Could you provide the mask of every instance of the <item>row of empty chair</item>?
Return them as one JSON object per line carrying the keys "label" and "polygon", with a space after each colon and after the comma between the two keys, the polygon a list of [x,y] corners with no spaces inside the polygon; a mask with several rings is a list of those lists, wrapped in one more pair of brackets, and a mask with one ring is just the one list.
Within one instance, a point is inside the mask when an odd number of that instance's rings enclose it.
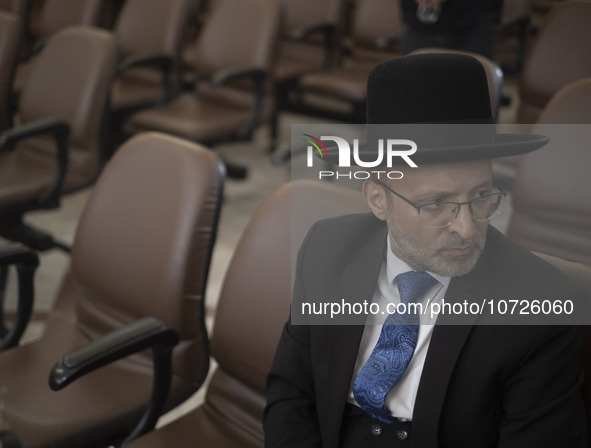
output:
{"label": "row of empty chair", "polygon": [[[363,112],[354,108],[363,104],[363,77],[368,72],[363,62],[371,64],[394,54],[399,54],[396,44],[402,32],[398,2],[379,0],[328,0],[306,3],[283,0],[285,23],[279,42],[276,65],[272,70],[271,76],[277,86],[280,110],[285,104],[285,89],[293,86],[293,82],[301,76],[327,68],[331,74],[318,80],[315,76],[302,80],[296,91],[301,94],[307,92],[322,93],[353,104],[351,119],[363,119]],[[129,0],[123,4],[113,28],[121,41],[121,52],[124,58],[159,54],[168,56],[176,74],[171,75],[171,82],[176,78],[178,88],[178,70],[183,63],[180,59],[182,47],[186,45],[186,28],[197,18],[195,0],[185,0],[174,6],[163,6],[161,1],[135,3]],[[584,50],[584,45],[575,45],[583,40],[585,29],[578,24],[585,23],[587,17],[583,6],[570,6],[566,9],[562,3],[558,9],[562,12],[554,20],[559,31],[547,26],[540,40],[551,39],[553,47],[544,42],[539,45],[538,53],[544,55],[553,49],[570,48],[569,52],[561,52],[562,77],[573,78],[580,75],[565,67],[564,61],[579,59],[580,54],[571,53]],[[118,88],[113,101],[113,109],[143,106],[159,97],[161,90],[156,81],[159,75],[153,73],[149,75],[144,74],[134,81],[125,83],[130,92]],[[47,20],[54,29],[67,23],[93,23],[86,16],[96,19],[98,7],[89,0],[76,2],[78,8],[68,8],[68,19],[51,20],[59,0],[46,0]],[[505,14],[509,24],[529,15],[530,2],[513,0],[505,2]],[[524,104],[537,94],[537,86],[527,76],[522,77],[524,86],[532,85],[532,91],[525,97]],[[538,70],[544,63],[530,56],[529,72],[537,72],[538,80],[541,75]],[[542,75],[551,82],[564,84],[554,73]],[[207,5],[209,11],[216,9],[215,2],[198,2]],[[531,119],[527,112],[520,113],[520,121]],[[566,32],[561,21],[571,22]],[[574,23],[560,17],[577,18]],[[137,88],[144,91],[139,98]],[[548,55],[552,61],[554,56]],[[148,83],[152,90],[147,89]]]}
{"label": "row of empty chair", "polygon": [[[259,115],[253,109],[247,120],[243,119],[239,130],[227,131],[229,123],[220,123],[217,114],[212,114],[218,123],[218,135],[212,135],[213,130],[199,136],[206,143],[250,136],[252,126],[274,118],[273,133],[277,133],[277,112],[286,109],[336,117],[355,122],[364,121],[365,80],[371,67],[381,60],[398,54],[397,42],[402,32],[398,3],[384,0],[358,0],[353,3],[342,0],[326,0],[308,5],[283,0],[284,17],[282,31],[273,41],[278,47],[272,54],[278,57],[257,68],[265,72],[268,85],[258,90],[254,100],[245,98],[245,91],[252,91],[243,82],[222,100],[226,103],[231,102],[234,109],[244,108],[249,101],[259,104]],[[128,112],[164,101],[178,92],[183,83],[181,78],[182,66],[181,54],[186,42],[187,28],[196,9],[194,0],[178,0],[174,2],[126,0],[113,26],[120,52],[119,74],[112,90],[110,109],[116,113],[111,123],[117,128]],[[553,25],[543,26],[532,51],[528,53],[520,83],[521,97],[518,121],[533,123],[540,109],[558,88],[579,77],[583,77],[589,72],[581,43],[587,30],[585,24],[589,17],[587,0],[574,0],[554,9],[548,19]],[[190,53],[196,79],[203,80],[213,71],[237,69],[226,61],[233,56],[224,44],[231,45],[231,31],[240,23],[239,15],[223,20],[224,38],[214,44],[204,44],[199,41],[211,42],[209,20],[219,23],[218,2],[209,2],[203,26],[199,32],[196,45],[199,49]],[[333,110],[312,105],[301,99],[310,95],[328,97],[349,105],[351,110]],[[202,47],[213,53],[213,48],[229,56],[216,62],[224,66],[212,67]],[[87,1],[76,4],[89,3],[87,15],[96,15],[97,6]],[[19,91],[23,81],[23,70],[17,70],[16,83]],[[165,129],[170,132],[201,134],[184,126],[182,130]],[[192,115],[185,109],[176,107],[174,114]],[[236,37],[241,46],[249,45],[251,41]],[[274,95],[264,91],[272,88]],[[220,137],[222,127],[227,132]],[[58,0],[47,0],[47,5]]]}
{"label": "row of empty chair", "polygon": [[[23,222],[23,213],[36,208],[50,208],[58,206],[60,195],[89,185],[94,181],[103,163],[107,136],[105,113],[120,48],[115,34],[89,26],[64,29],[51,38],[37,57],[18,100],[19,127],[4,133],[0,167],[0,234],[41,250],[60,245],[50,238],[32,231]],[[207,144],[234,138],[249,138],[261,115],[270,112],[271,106],[262,98],[265,81],[280,23],[280,8],[276,2],[251,0],[219,0],[206,25],[196,49],[201,61],[195,70],[203,79],[194,90],[174,98],[172,103],[137,113],[128,122],[132,133],[155,129]],[[163,3],[175,17],[182,17],[185,0]],[[143,7],[144,0],[126,3],[120,17],[126,14],[125,6]],[[254,99],[249,90],[250,83],[254,84],[258,93]],[[229,83],[235,83],[234,87],[224,87]],[[41,134],[37,137],[29,138],[31,134]],[[226,32],[229,25],[232,33]],[[150,75],[140,71],[139,75]]]}

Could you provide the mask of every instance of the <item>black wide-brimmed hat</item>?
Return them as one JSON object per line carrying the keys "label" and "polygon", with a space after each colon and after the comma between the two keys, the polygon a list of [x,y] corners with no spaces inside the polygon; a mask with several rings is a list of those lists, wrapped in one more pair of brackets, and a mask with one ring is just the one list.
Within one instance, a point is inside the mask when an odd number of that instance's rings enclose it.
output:
{"label": "black wide-brimmed hat", "polygon": [[[477,59],[469,55],[450,53],[431,53],[404,56],[387,60],[374,67],[369,76],[367,86],[367,120],[366,124],[367,140],[359,149],[359,158],[366,161],[376,159],[377,141],[384,138],[397,138],[415,141],[418,148],[411,158],[416,164],[453,162],[488,159],[523,154],[539,148],[548,142],[548,137],[528,134],[504,134],[496,132],[490,104],[489,92],[485,69]],[[338,162],[338,148],[327,148],[329,161]]]}

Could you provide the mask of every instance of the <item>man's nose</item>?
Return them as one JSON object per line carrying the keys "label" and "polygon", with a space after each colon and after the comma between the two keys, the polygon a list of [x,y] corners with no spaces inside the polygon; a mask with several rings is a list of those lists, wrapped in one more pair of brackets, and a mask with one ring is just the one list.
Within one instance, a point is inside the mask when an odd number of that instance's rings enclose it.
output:
{"label": "man's nose", "polygon": [[456,217],[452,224],[449,227],[450,232],[454,232],[458,234],[463,240],[469,240],[474,236],[475,232],[476,223],[473,218],[470,208],[468,204],[462,204],[459,209]]}

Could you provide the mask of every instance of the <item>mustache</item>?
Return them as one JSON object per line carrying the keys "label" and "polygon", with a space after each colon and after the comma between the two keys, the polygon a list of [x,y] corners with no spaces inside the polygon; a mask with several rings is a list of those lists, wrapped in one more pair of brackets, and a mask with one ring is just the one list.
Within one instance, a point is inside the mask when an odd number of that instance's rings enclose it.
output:
{"label": "mustache", "polygon": [[453,234],[449,236],[449,238],[442,242],[439,248],[441,250],[453,249],[461,247],[465,247],[474,245],[481,250],[484,248],[485,240],[487,238],[480,236],[475,236],[469,239],[463,239],[456,234]]}

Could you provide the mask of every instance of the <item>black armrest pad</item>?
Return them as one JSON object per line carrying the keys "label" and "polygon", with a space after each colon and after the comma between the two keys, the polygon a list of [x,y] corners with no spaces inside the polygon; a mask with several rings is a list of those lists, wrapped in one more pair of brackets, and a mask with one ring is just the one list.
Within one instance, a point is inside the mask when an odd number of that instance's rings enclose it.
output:
{"label": "black armrest pad", "polygon": [[69,128],[68,124],[54,117],[49,117],[12,128],[4,132],[0,137],[0,149],[6,146],[12,145],[18,141],[29,137],[46,133],[54,133],[54,134],[67,137],[69,134]]}
{"label": "black armrest pad", "polygon": [[23,246],[13,245],[0,248],[0,268],[6,268],[11,265],[16,265],[18,276],[18,304],[17,313],[13,323],[7,333],[0,341],[0,351],[17,345],[28,323],[32,313],[34,298],[34,273],[39,264],[38,256],[36,252]]}
{"label": "black armrest pad", "polygon": [[143,66],[155,66],[160,69],[164,71],[168,71],[172,65],[172,61],[171,57],[165,54],[149,54],[145,55],[141,55],[128,58],[123,61],[118,65],[117,69],[117,73],[121,73],[134,67]]}
{"label": "black armrest pad", "polygon": [[309,35],[317,33],[325,34],[327,36],[334,31],[334,25],[329,23],[320,23],[311,26],[298,29],[292,33],[292,38],[296,40],[302,40],[308,37]]}
{"label": "black armrest pad", "polygon": [[263,80],[266,75],[265,71],[259,68],[253,67],[249,67],[237,69],[223,70],[215,74],[212,78],[211,83],[214,87],[218,87],[233,80],[241,78],[251,78],[257,81]]}
{"label": "black armrest pad", "polygon": [[149,66],[157,68],[162,74],[162,79],[161,94],[158,103],[163,103],[167,102],[171,95],[170,78],[170,74],[173,63],[173,61],[171,57],[165,54],[146,54],[132,57],[129,58],[120,63],[117,69],[117,75],[121,74],[130,69],[142,66]]}
{"label": "black armrest pad", "polygon": [[36,268],[39,264],[39,259],[37,253],[33,250],[24,246],[18,245],[0,246],[0,267],[12,265],[21,265]]}
{"label": "black armrest pad", "polygon": [[0,150],[6,147],[10,147],[20,140],[33,136],[48,133],[52,133],[56,141],[57,153],[57,170],[55,178],[52,184],[49,188],[38,200],[38,206],[41,208],[50,208],[59,205],[59,196],[62,184],[66,175],[68,164],[68,140],[70,129],[68,124],[54,117],[48,117],[13,128],[7,131],[0,136]]}
{"label": "black armrest pad", "polygon": [[160,347],[168,349],[178,344],[179,338],[177,333],[159,320],[148,316],[93,341],[86,345],[62,357],[54,366],[50,374],[49,384],[52,390],[60,390],[79,377],[84,375],[101,367],[135,353],[151,348]]}

